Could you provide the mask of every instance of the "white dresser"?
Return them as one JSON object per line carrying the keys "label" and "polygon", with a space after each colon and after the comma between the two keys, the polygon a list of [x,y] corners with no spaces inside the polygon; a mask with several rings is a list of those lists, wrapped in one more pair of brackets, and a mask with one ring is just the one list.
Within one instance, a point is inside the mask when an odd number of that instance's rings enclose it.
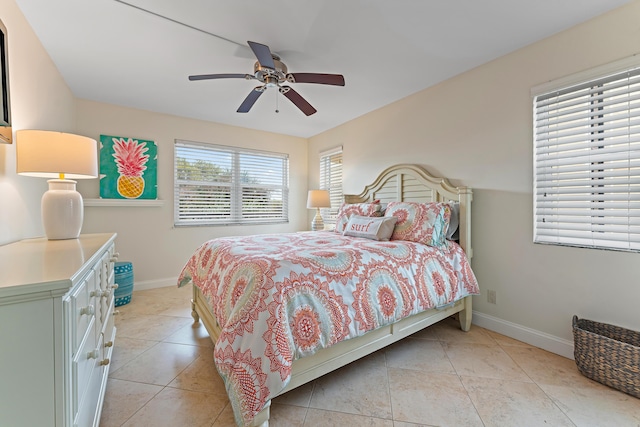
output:
{"label": "white dresser", "polygon": [[116,330],[114,323],[114,263],[117,257],[114,244],[116,234],[84,234],[77,239],[50,241],[43,238],[25,240],[0,247],[0,426],[17,427],[77,426],[82,427],[96,426],[99,422]]}

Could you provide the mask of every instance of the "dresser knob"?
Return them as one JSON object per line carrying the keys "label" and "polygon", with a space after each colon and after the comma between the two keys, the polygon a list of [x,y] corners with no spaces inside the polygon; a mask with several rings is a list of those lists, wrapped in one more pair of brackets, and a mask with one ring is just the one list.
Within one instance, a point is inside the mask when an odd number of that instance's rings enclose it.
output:
{"label": "dresser knob", "polygon": [[113,253],[113,254],[110,259],[110,262],[115,262],[117,261],[119,257],[119,253],[117,252]]}
{"label": "dresser knob", "polygon": [[119,285],[116,283],[115,283],[111,286],[110,287],[111,289],[115,289],[114,290],[119,288]]}
{"label": "dresser knob", "polygon": [[114,310],[113,313],[113,315],[119,315],[120,313],[120,311],[118,310]]}
{"label": "dresser knob", "polygon": [[89,305],[80,309],[80,315],[87,315],[91,316],[95,314],[95,308],[93,305]]}
{"label": "dresser knob", "polygon": [[101,289],[97,289],[99,290],[92,291],[90,295],[91,296],[97,297],[99,298],[103,296],[103,291]]}
{"label": "dresser knob", "polygon": [[90,359],[96,359],[98,358],[100,354],[98,349],[94,349],[93,351],[87,353],[87,358]]}
{"label": "dresser knob", "polygon": [[109,364],[110,363],[110,359],[108,358],[106,358],[104,359],[98,363],[101,366],[105,366]]}
{"label": "dresser knob", "polygon": [[107,348],[108,348],[113,346],[113,341],[109,341],[107,342],[103,345]]}

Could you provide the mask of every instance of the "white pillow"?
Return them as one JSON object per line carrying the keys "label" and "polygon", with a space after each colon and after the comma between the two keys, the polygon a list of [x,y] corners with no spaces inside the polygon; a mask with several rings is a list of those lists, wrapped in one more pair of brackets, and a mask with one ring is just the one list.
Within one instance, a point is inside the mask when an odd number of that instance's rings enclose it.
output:
{"label": "white pillow", "polygon": [[346,225],[349,219],[352,215],[358,215],[372,217],[380,217],[384,216],[380,210],[381,206],[377,200],[370,203],[357,203],[353,204],[343,203],[340,208],[336,219],[335,230],[336,232],[343,233]]}
{"label": "white pillow", "polygon": [[344,229],[343,235],[348,236],[360,237],[382,241],[388,241],[393,233],[397,218],[392,216],[390,217],[372,217],[356,215],[352,215]]}

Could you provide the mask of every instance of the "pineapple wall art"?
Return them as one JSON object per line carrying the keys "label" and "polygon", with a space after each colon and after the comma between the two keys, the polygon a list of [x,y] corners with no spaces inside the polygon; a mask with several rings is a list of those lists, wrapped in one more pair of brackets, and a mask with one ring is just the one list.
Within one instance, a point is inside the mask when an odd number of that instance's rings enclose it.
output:
{"label": "pineapple wall art", "polygon": [[157,144],[153,141],[106,135],[100,135],[100,197],[107,199],[157,199]]}

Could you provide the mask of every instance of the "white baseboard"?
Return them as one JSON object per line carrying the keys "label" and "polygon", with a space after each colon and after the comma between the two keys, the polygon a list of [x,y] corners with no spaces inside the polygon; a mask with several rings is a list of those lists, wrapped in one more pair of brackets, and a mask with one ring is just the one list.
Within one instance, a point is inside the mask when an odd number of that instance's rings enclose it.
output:
{"label": "white baseboard", "polygon": [[507,321],[485,314],[473,311],[473,319],[472,323],[495,332],[562,356],[572,359],[574,359],[574,342],[554,336],[517,324]]}
{"label": "white baseboard", "polygon": [[145,281],[134,281],[134,291],[145,290],[164,287],[173,286],[177,286],[177,277],[175,278],[161,279]]}
{"label": "white baseboard", "polygon": [[[498,333],[565,357],[574,360],[574,346],[572,341],[567,340],[511,322],[485,314],[473,310],[473,319],[472,323]],[[136,281],[134,284],[134,291],[151,289],[172,286],[177,286],[177,278],[162,279],[145,281]]]}

